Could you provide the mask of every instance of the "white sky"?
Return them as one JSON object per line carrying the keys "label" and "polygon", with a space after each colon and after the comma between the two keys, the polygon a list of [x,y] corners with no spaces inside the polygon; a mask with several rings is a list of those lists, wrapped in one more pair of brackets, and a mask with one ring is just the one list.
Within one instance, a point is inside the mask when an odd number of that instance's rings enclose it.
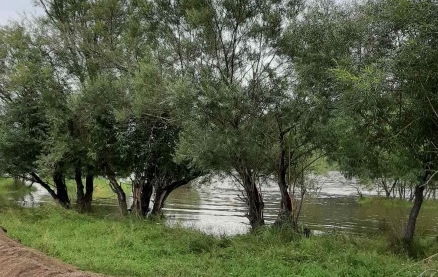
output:
{"label": "white sky", "polygon": [[[20,20],[24,12],[29,16],[34,15],[39,15],[43,14],[42,8],[36,8],[33,2],[35,0],[0,0],[0,25],[4,25],[8,23],[9,20]],[[344,2],[347,0],[334,0],[339,3]]]}
{"label": "white sky", "polygon": [[33,0],[0,0],[0,25],[4,25],[8,23],[9,20],[20,20],[24,12],[29,16],[34,15],[40,15],[44,12],[39,8],[34,7]]}

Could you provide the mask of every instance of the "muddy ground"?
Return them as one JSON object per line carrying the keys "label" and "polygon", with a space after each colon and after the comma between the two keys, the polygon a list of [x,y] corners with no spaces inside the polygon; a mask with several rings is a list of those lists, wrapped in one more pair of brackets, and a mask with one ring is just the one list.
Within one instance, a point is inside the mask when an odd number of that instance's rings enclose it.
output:
{"label": "muddy ground", "polygon": [[17,241],[12,239],[0,228],[0,277],[62,277],[105,277],[102,275],[96,274],[77,270],[74,266],[68,265],[37,251],[22,245]]}

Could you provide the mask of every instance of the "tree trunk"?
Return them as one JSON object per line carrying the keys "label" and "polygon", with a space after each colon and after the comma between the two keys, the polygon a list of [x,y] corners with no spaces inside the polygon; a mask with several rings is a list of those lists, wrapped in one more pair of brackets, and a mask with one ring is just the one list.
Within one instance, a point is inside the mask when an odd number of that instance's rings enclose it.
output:
{"label": "tree trunk", "polygon": [[48,192],[52,197],[52,198],[58,202],[59,202],[59,200],[58,196],[55,191],[51,188],[51,186],[42,180],[35,172],[31,172],[30,174],[35,182],[39,184],[48,191]]}
{"label": "tree trunk", "polygon": [[14,185],[17,186],[24,184],[24,182],[21,182],[20,184],[20,180],[19,176],[15,176],[13,177],[14,179]]}
{"label": "tree trunk", "polygon": [[414,233],[416,225],[417,218],[419,214],[423,201],[423,195],[428,176],[428,171],[426,171],[420,183],[416,187],[415,185],[414,196],[415,197],[413,206],[411,210],[405,231],[404,238],[403,238],[405,245],[408,249],[411,247],[414,235]]}
{"label": "tree trunk", "polygon": [[86,182],[84,202],[84,210],[86,211],[90,211],[91,209],[91,204],[93,199],[94,183],[94,176],[90,169],[88,171],[86,177]]}
{"label": "tree trunk", "polygon": [[249,169],[244,166],[243,165],[239,173],[242,180],[242,182],[246,195],[246,204],[248,205],[248,209],[247,218],[249,219],[251,227],[253,231],[264,224],[264,219],[263,215],[264,203],[261,195],[253,179]]}
{"label": "tree trunk", "polygon": [[162,216],[163,214],[162,210],[164,206],[165,201],[170,193],[169,191],[164,188],[157,188],[155,192],[154,201],[152,212],[152,215],[157,216]]}
{"label": "tree trunk", "polygon": [[54,177],[53,175],[53,180],[55,184],[56,190],[56,195],[57,193],[59,203],[64,207],[68,209],[71,207],[70,198],[69,200],[68,193],[64,177],[61,171],[55,170]]}
{"label": "tree trunk", "polygon": [[70,200],[68,196],[68,193],[64,178],[62,173],[56,170],[53,176],[53,180],[55,184],[56,192],[54,191],[50,185],[42,180],[35,172],[31,172],[30,174],[34,181],[39,184],[48,191],[52,198],[62,206],[67,209],[71,209],[71,205]]}
{"label": "tree trunk", "polygon": [[163,214],[162,210],[164,206],[164,204],[167,198],[170,194],[172,192],[176,189],[182,186],[187,184],[201,175],[201,172],[195,172],[197,173],[193,173],[193,175],[188,177],[181,180],[175,181],[171,183],[168,185],[164,184],[158,185],[155,188],[155,192],[154,203],[152,211],[152,215],[156,216],[160,216]]}
{"label": "tree trunk", "polygon": [[143,178],[138,178],[133,181],[133,199],[132,210],[133,210],[137,217],[142,218],[146,217],[149,211],[149,205],[151,197],[153,192],[153,188],[152,184]]}
{"label": "tree trunk", "polygon": [[284,136],[281,132],[279,137],[280,147],[280,151],[278,159],[277,178],[281,196],[280,210],[278,218],[279,221],[288,222],[293,222],[293,209],[292,202],[290,196],[288,192],[288,186],[286,178],[286,174],[287,168],[285,160],[286,160],[286,153],[284,143]]}
{"label": "tree trunk", "polygon": [[85,210],[85,206],[84,208],[85,203],[85,199],[84,186],[82,180],[82,174],[81,165],[79,162],[75,167],[75,179],[77,190],[77,198],[76,202],[78,209],[80,212],[84,212]]}
{"label": "tree trunk", "polygon": [[391,192],[388,187],[388,185],[386,181],[387,180],[382,179],[381,182],[382,182],[382,186],[385,192],[385,196],[386,198],[390,198],[391,194]]}
{"label": "tree trunk", "polygon": [[146,217],[149,211],[150,211],[150,207],[149,206],[153,191],[153,186],[148,183],[150,182],[146,183],[142,190],[140,197],[141,197],[141,213],[142,217]]}
{"label": "tree trunk", "polygon": [[135,214],[137,217],[141,217],[141,197],[142,187],[139,180],[133,180],[132,185],[132,190],[133,202],[131,208],[131,209]]}
{"label": "tree trunk", "polygon": [[122,216],[126,216],[128,213],[126,198],[126,195],[122,188],[119,184],[115,176],[108,176],[109,182],[110,187],[114,193],[116,193],[118,201],[120,212]]}

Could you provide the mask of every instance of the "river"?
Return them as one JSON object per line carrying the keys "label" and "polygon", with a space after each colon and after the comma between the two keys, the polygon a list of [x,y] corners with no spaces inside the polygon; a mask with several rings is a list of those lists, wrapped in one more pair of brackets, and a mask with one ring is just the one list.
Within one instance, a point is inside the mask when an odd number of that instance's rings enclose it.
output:
{"label": "river", "polygon": [[[394,228],[402,228],[409,213],[409,207],[403,208],[398,208],[391,206],[361,205],[357,203],[358,188],[363,195],[378,195],[376,191],[363,189],[355,179],[346,179],[338,172],[331,171],[321,176],[309,176],[309,180],[312,184],[303,206],[300,218],[300,222],[311,229],[314,234],[318,234],[334,232],[348,232],[358,234],[372,234],[379,231],[383,226]],[[238,186],[229,178],[213,178],[208,182],[179,188],[170,195],[164,209],[168,224],[172,225],[176,224],[201,230],[207,233],[231,235],[248,232],[249,228],[248,222],[245,216],[246,208],[240,197],[241,193]],[[274,183],[261,188],[265,204],[264,216],[268,224],[274,221],[278,212],[280,195]],[[433,210],[423,209],[418,220],[417,230],[425,234],[436,235],[438,228],[438,213]],[[37,190],[14,201],[18,201],[20,205],[27,207],[34,207],[46,202],[53,203],[53,201],[44,189],[35,184]],[[92,204],[104,206],[110,212],[117,213],[117,205],[116,200],[106,200],[98,199]]]}

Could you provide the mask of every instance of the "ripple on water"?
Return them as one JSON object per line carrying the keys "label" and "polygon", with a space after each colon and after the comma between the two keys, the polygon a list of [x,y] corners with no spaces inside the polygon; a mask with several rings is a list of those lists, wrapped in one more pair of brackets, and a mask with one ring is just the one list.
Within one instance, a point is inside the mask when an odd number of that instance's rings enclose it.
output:
{"label": "ripple on water", "polygon": [[[409,209],[402,210],[398,208],[384,207],[369,207],[365,209],[358,205],[356,199],[358,183],[355,179],[350,180],[343,178],[339,172],[330,172],[323,176],[311,176],[312,180],[318,189],[314,191],[317,199],[307,197],[303,207],[300,222],[311,228],[314,234],[335,231],[345,231],[362,234],[377,232],[381,223],[390,221],[402,222],[408,213]],[[167,200],[164,210],[169,225],[178,225],[202,230],[209,233],[230,235],[244,233],[249,230],[249,224],[245,216],[247,209],[241,199],[241,193],[238,187],[228,178],[213,178],[211,185],[199,185],[188,187],[182,187],[172,193]],[[280,195],[276,186],[272,185],[263,189],[263,196],[265,204],[264,216],[268,224],[275,221],[279,208]],[[14,199],[21,205],[28,207],[35,207],[40,203],[53,202],[45,190],[37,184],[33,184],[38,190],[20,199]],[[420,226],[422,221],[427,223],[423,229],[427,232],[434,233],[438,230],[438,216],[434,213],[425,211],[420,214]],[[99,199],[93,204],[109,208],[113,212],[117,212],[117,202],[113,199]],[[363,190],[364,195],[375,195],[375,192]]]}

